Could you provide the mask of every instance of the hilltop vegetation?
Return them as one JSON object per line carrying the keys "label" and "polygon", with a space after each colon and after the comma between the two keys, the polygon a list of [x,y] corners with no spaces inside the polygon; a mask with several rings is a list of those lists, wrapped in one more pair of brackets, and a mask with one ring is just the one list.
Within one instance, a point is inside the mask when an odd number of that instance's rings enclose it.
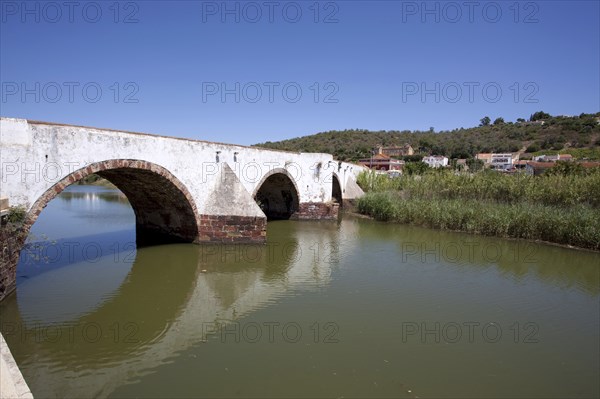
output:
{"label": "hilltop vegetation", "polygon": [[493,119],[487,117],[481,118],[479,127],[461,128],[450,131],[372,131],[356,129],[326,132],[277,142],[268,142],[255,145],[261,147],[282,150],[308,152],[321,152],[333,154],[336,159],[347,161],[353,161],[370,156],[372,148],[382,145],[387,146],[410,144],[417,154],[426,154],[444,155],[450,158],[471,158],[481,152],[515,152],[542,153],[571,153],[578,158],[600,159],[600,125],[598,119],[600,112],[593,114],[583,114],[571,117],[552,116],[541,111],[530,116],[528,122],[521,118],[514,122],[506,122],[500,117]]}

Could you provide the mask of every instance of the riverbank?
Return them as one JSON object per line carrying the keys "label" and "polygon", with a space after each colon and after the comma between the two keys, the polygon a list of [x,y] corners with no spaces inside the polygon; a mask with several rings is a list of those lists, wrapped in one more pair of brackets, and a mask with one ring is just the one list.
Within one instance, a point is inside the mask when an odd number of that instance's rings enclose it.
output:
{"label": "riverbank", "polygon": [[90,185],[97,186],[114,189],[117,189],[117,187],[109,181],[95,174],[92,174],[80,180],[77,184],[82,185]]}
{"label": "riverbank", "polygon": [[19,368],[14,359],[2,334],[0,332],[0,398],[14,398],[25,399],[34,398],[26,382],[23,377]]}
{"label": "riverbank", "polygon": [[600,173],[596,172],[583,176],[549,176],[545,177],[507,176],[494,173],[486,173],[478,175],[458,175],[437,172],[423,176],[406,176],[399,179],[390,179],[385,176],[369,176],[362,179],[368,193],[358,201],[358,211],[377,220],[395,222],[504,238],[520,238],[600,251],[600,188]]}

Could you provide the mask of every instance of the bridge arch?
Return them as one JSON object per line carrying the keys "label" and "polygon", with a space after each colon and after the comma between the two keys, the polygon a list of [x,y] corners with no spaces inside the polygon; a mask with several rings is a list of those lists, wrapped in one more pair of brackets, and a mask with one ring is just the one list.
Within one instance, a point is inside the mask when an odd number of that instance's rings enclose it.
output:
{"label": "bridge arch", "polygon": [[35,202],[28,213],[26,224],[27,232],[37,219],[39,215],[49,202],[70,185],[94,173],[108,180],[124,193],[133,209],[136,220],[136,236],[137,244],[141,246],[150,245],[162,242],[196,242],[199,235],[199,226],[198,213],[192,196],[184,184],[168,170],[161,166],[147,161],[124,159],[113,159],[91,164],[73,172],[56,183],[42,194]]}
{"label": "bridge arch", "polygon": [[332,200],[338,203],[341,208],[343,205],[343,192],[341,186],[340,181],[336,173],[332,173]]}
{"label": "bridge arch", "polygon": [[291,218],[300,209],[299,196],[299,190],[291,174],[285,168],[275,168],[266,173],[257,185],[252,195],[255,200],[261,209],[266,214],[268,220],[285,219]]}

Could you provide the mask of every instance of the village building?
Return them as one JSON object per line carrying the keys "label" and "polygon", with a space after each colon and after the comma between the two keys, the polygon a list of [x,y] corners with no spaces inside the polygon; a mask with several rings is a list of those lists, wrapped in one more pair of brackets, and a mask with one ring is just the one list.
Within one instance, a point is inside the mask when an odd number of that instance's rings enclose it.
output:
{"label": "village building", "polygon": [[484,162],[484,165],[489,165],[491,162],[492,153],[479,153],[477,154],[476,155],[476,159],[480,160]]}
{"label": "village building", "polygon": [[514,163],[514,167],[518,170],[525,170],[528,163],[532,161],[522,160],[520,160]]}
{"label": "village building", "polygon": [[573,161],[574,159],[572,155],[570,154],[559,154],[555,155],[544,155],[536,156],[532,159],[535,161],[542,162],[547,162],[568,161]]}
{"label": "village building", "polygon": [[547,169],[551,168],[556,165],[555,164],[554,162],[542,162],[530,161],[532,162],[527,162],[525,169],[526,174],[534,176],[537,176],[543,174]]}
{"label": "village building", "polygon": [[401,171],[403,167],[405,162],[380,153],[376,154],[369,158],[360,159],[358,164],[360,164],[374,170],[387,171]]}
{"label": "village building", "polygon": [[434,168],[444,167],[448,166],[448,158],[444,156],[437,156],[433,155],[435,156],[427,156],[422,159],[422,162],[426,163],[429,167]]}
{"label": "village building", "polygon": [[476,155],[476,159],[484,161],[484,166],[489,167],[493,169],[501,171],[505,171],[512,170],[514,166],[519,160],[519,153],[480,153]]}
{"label": "village building", "polygon": [[410,144],[406,144],[403,146],[397,146],[385,147],[381,146],[377,148],[377,153],[385,155],[392,157],[396,157],[409,156],[414,154],[414,150]]}

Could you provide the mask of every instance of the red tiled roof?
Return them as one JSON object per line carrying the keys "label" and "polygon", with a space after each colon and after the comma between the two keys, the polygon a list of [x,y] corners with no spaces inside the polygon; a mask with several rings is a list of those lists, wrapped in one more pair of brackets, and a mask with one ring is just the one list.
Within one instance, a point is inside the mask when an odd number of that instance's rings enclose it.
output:
{"label": "red tiled roof", "polygon": [[384,154],[377,154],[373,156],[374,161],[376,159],[391,159],[391,157]]}
{"label": "red tiled roof", "polygon": [[556,165],[556,163],[552,162],[539,162],[531,161],[526,163],[529,165],[533,167],[534,168],[550,168]]}

